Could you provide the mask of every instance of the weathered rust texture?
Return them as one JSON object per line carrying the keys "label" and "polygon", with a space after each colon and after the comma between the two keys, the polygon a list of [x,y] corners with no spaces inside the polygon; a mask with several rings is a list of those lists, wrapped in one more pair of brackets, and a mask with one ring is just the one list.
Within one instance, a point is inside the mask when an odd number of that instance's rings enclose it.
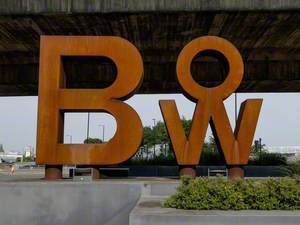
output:
{"label": "weathered rust texture", "polygon": [[[142,82],[143,74],[143,66],[142,59],[138,51],[131,43],[124,39],[117,37],[101,36],[103,37],[81,36],[43,36],[41,40],[39,90],[38,119],[37,156],[37,163],[50,165],[65,164],[90,165],[99,165],[116,164],[126,160],[133,156],[141,144],[143,133],[142,123],[137,113],[128,105],[119,99],[126,100],[136,92]],[[110,58],[116,65],[118,72],[116,79],[112,85],[103,89],[66,89],[64,73],[61,60],[61,56],[104,56]],[[107,142],[102,144],[62,144],[63,134],[64,112],[87,112],[105,112],[109,113],[116,119],[117,125],[117,129],[113,138]]]}
{"label": "weathered rust texture", "polygon": [[[197,103],[194,114],[189,137],[186,137],[183,129],[176,105],[175,100],[161,100],[160,103],[161,110],[170,136],[177,160],[179,165],[198,165],[208,125],[210,123],[217,139],[224,154],[227,165],[243,165],[247,164],[258,118],[262,103],[262,99],[250,99],[242,103],[234,133],[232,130],[223,101],[237,89],[242,80],[244,71],[243,60],[237,49],[227,40],[213,36],[206,36],[195,39],[185,46],[178,57],[177,64],[177,78],[186,95],[193,101]],[[227,60],[229,65],[229,71],[226,80],[220,85],[212,88],[208,88],[201,86],[193,79],[190,69],[191,63],[194,57],[205,50],[212,50],[222,53]]]}

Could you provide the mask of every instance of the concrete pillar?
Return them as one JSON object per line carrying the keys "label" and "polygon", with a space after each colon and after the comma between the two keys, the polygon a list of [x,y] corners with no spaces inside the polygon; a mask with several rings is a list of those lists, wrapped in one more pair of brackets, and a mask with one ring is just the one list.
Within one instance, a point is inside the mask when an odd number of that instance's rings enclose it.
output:
{"label": "concrete pillar", "polygon": [[190,177],[195,178],[197,176],[196,171],[196,166],[192,165],[186,165],[182,166],[183,165],[179,166],[179,174],[180,178],[182,176],[192,176]]}
{"label": "concrete pillar", "polygon": [[61,165],[45,165],[45,180],[57,180],[62,179],[62,170],[63,166]]}
{"label": "concrete pillar", "polygon": [[230,180],[239,179],[243,179],[244,177],[244,170],[243,166],[240,166],[236,165],[234,166],[227,166],[228,172],[228,179]]}

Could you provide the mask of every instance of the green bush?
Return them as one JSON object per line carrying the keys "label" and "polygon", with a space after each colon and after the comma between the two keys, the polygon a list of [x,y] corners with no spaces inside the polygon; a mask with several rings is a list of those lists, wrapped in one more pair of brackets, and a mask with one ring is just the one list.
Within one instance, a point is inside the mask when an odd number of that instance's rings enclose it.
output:
{"label": "green bush", "polygon": [[227,210],[300,210],[300,177],[288,178],[256,180],[251,179],[245,180],[226,181],[226,179],[219,177],[215,179],[203,178],[192,179],[188,177],[183,177],[178,188],[177,193],[168,198],[162,205],[165,207],[184,209],[213,210],[211,209]]}
{"label": "green bush", "polygon": [[147,166],[154,165],[173,166],[177,166],[177,163],[175,159],[169,158],[165,158],[155,157],[157,158],[145,159],[131,159],[124,162],[120,165],[125,165],[129,166],[134,165],[145,165]]}
{"label": "green bush", "polygon": [[[275,166],[285,166],[287,165],[287,161],[286,157],[280,154],[263,152],[260,156],[256,157],[258,158],[249,159],[249,164],[247,165],[268,166],[272,165]],[[170,165],[176,166],[177,164],[176,160],[173,154],[168,154],[167,156],[161,155],[159,155],[154,158],[147,159],[145,158],[135,159],[133,158],[122,164],[126,165],[157,165],[172,166]],[[221,154],[217,151],[210,151],[206,149],[203,149],[200,160],[199,165],[201,166],[214,165],[212,166],[222,165],[226,165],[226,163],[222,154]]]}

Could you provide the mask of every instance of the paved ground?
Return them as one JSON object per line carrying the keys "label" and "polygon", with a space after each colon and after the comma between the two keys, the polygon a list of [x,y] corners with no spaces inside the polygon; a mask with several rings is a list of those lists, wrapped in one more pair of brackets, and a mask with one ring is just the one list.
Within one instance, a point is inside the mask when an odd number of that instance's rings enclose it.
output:
{"label": "paved ground", "polygon": [[[44,170],[43,168],[25,169],[17,169],[13,175],[11,175],[9,169],[5,169],[0,169],[0,182],[5,181],[39,181],[44,178]],[[68,178],[68,170],[64,168],[63,175],[66,178]]]}
{"label": "paved ground", "polygon": [[[11,182],[41,181],[44,177],[44,168],[22,169],[17,169],[15,173],[11,176],[10,173],[9,167],[3,168],[4,167],[0,168],[0,182],[6,182],[13,181]],[[131,177],[117,178],[113,178],[109,177],[111,178],[103,178],[100,180],[105,181],[115,181],[120,182],[118,181],[133,182],[164,182],[166,181],[171,182],[178,183],[178,178],[155,177]],[[63,175],[64,179],[65,177],[65,181],[72,181],[69,177],[69,168],[65,167],[64,166]],[[248,179],[265,179],[265,177],[257,177],[255,178],[245,178]]]}
{"label": "paved ground", "polygon": [[[9,169],[0,169],[0,182],[6,182],[13,181],[11,182],[41,181],[44,177],[44,169],[42,168],[35,169],[37,168],[33,169],[19,169],[12,175],[10,175],[10,173]],[[166,181],[171,182],[178,183],[178,179],[174,179],[161,177],[127,177],[125,178],[105,178],[101,180],[106,181],[118,181],[116,182],[122,181],[135,182],[139,181],[143,182],[147,181],[156,182],[162,182]],[[64,168],[63,175],[66,181],[71,180],[69,177],[69,173],[68,168]]]}
{"label": "paved ground", "polygon": [[26,169],[18,170],[12,175],[11,176],[9,170],[2,170],[4,169],[0,170],[0,181],[26,181],[39,180],[43,178],[44,176],[44,170],[42,169]]}

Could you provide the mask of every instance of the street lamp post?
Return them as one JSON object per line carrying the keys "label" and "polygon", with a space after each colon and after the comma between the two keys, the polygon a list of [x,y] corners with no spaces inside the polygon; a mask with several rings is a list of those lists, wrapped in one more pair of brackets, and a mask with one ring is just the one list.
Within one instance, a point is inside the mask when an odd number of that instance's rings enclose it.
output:
{"label": "street lamp post", "polygon": [[90,114],[88,111],[88,115],[87,113],[88,117],[87,118],[87,141],[89,141],[89,128],[90,118]]}
{"label": "street lamp post", "polygon": [[72,135],[68,135],[68,134],[65,136],[70,138],[70,144],[72,144]]}
{"label": "street lamp post", "polygon": [[262,140],[263,139],[259,138],[259,153],[260,157],[259,155],[260,159],[261,160],[262,144]]}
{"label": "street lamp post", "polygon": [[152,127],[155,127],[156,123],[156,119],[153,118],[152,121],[153,119],[154,126]]}
{"label": "street lamp post", "polygon": [[156,156],[156,138],[154,129],[156,124],[156,120],[154,118],[152,119],[154,124],[153,126],[154,138],[154,150],[153,148],[154,152],[154,160]]}
{"label": "street lamp post", "polygon": [[[102,140],[104,143],[105,139],[104,141],[105,135],[105,125],[100,124],[97,126],[102,127]],[[101,134],[100,135],[101,137]]]}

